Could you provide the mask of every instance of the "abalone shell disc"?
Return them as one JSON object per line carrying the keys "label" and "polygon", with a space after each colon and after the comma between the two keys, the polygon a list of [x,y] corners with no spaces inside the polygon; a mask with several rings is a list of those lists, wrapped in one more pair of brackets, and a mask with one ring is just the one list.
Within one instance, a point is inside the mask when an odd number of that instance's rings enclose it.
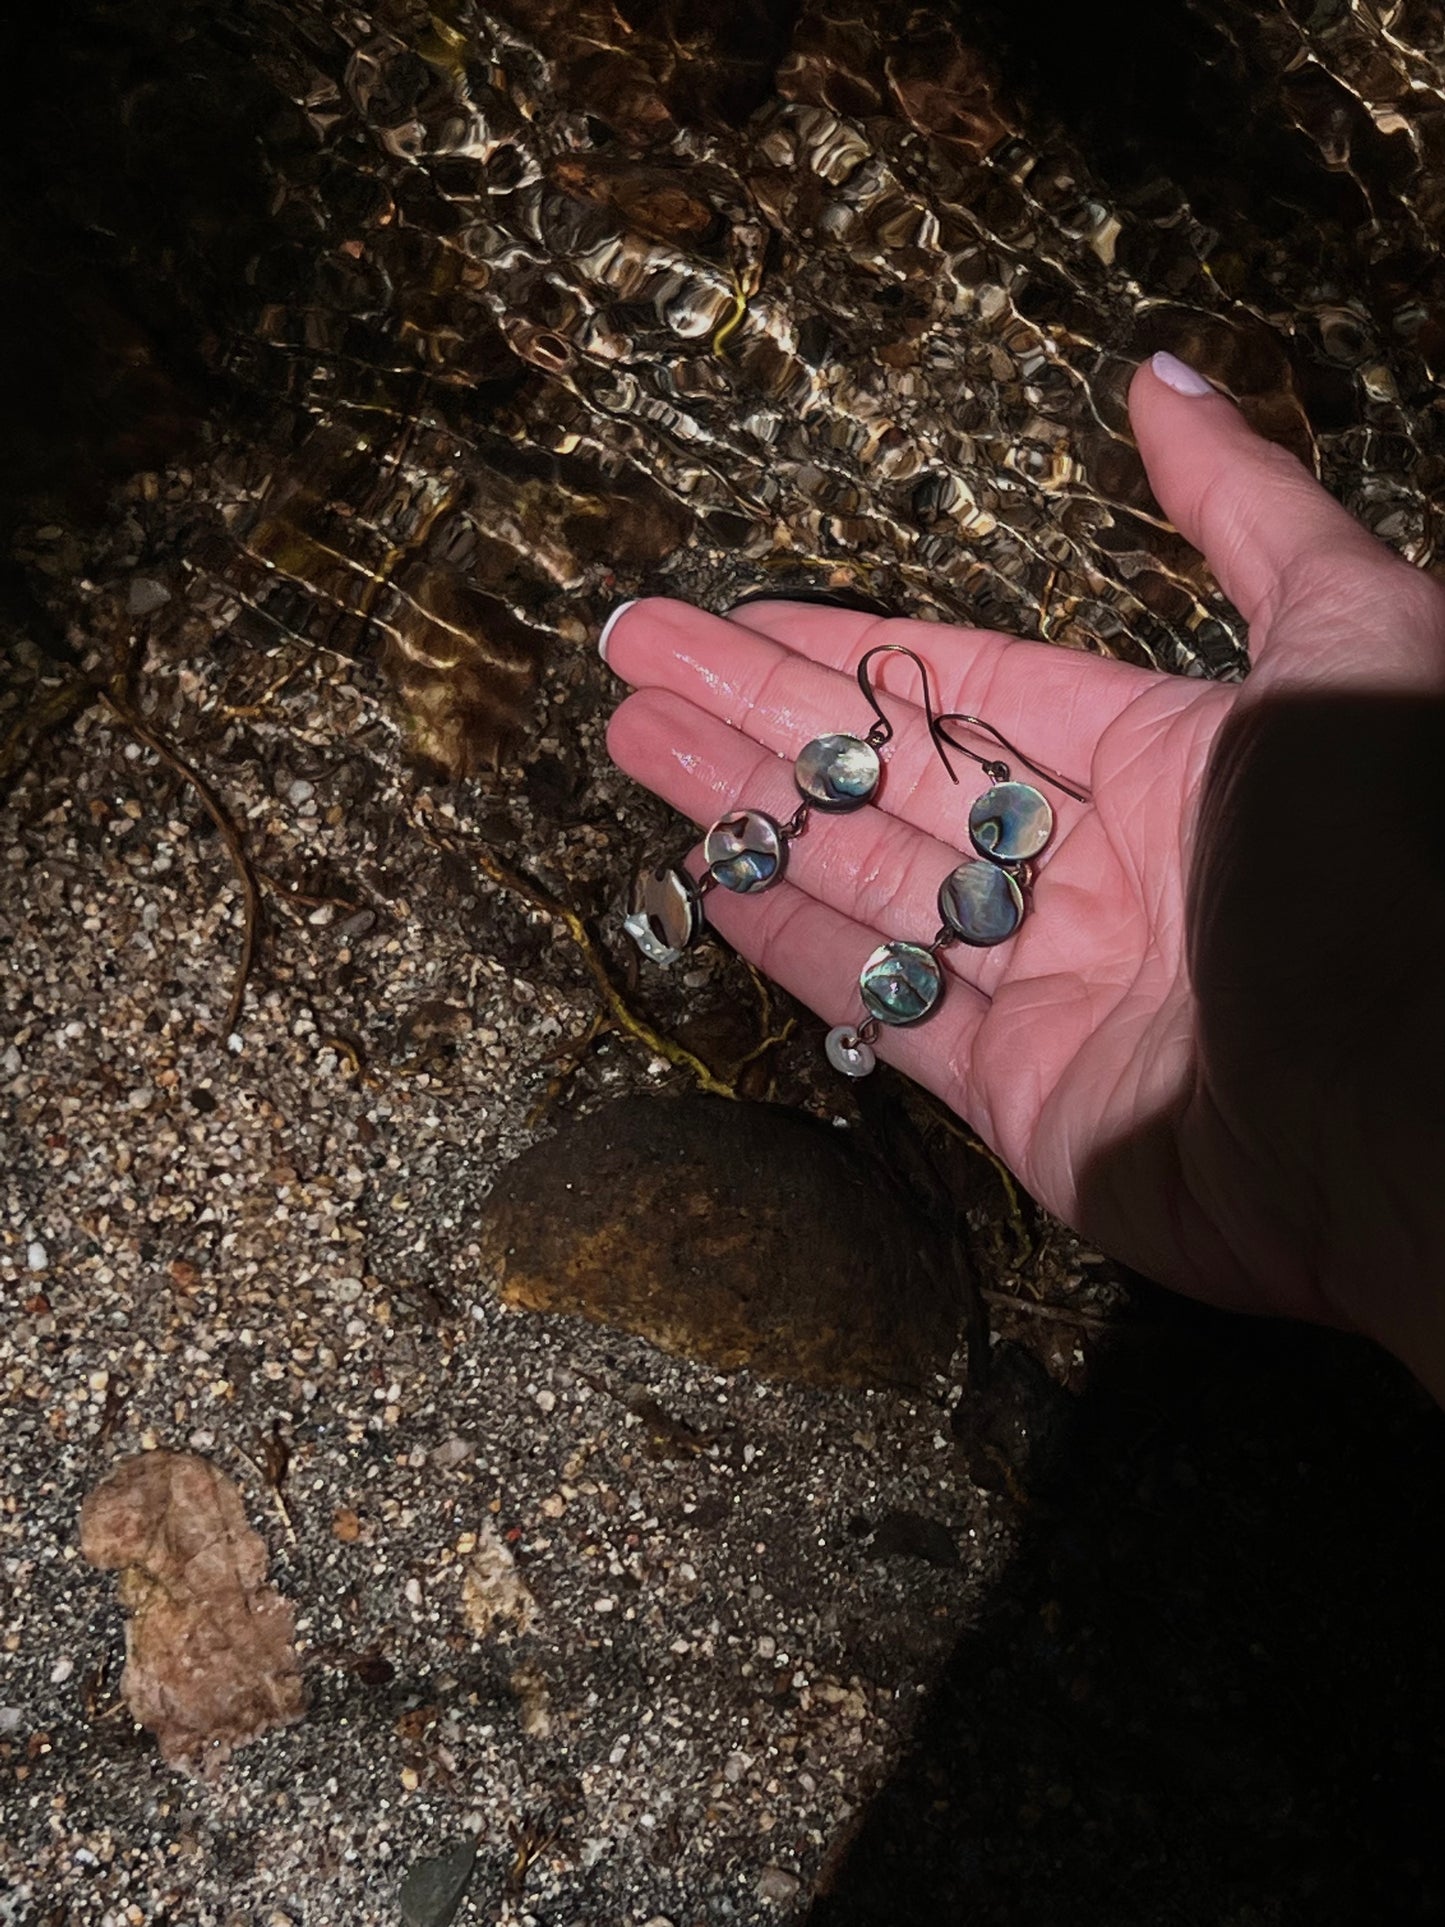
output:
{"label": "abalone shell disc", "polygon": [[1016,782],[1006,782],[993,785],[976,800],[970,811],[968,823],[970,839],[980,855],[999,863],[1022,862],[1036,856],[1044,847],[1053,831],[1054,813],[1047,799],[1034,786]]}
{"label": "abalone shell disc", "polygon": [[907,942],[885,942],[869,956],[860,973],[859,986],[866,1009],[882,1023],[894,1026],[906,1026],[925,1018],[938,1002],[943,986],[941,966],[927,948]]}
{"label": "abalone shell disc", "polygon": [[876,792],[882,769],[877,751],[866,740],[845,734],[827,734],[808,743],[795,761],[795,778],[800,794],[822,811],[846,812],[864,806]]}
{"label": "abalone shell disc", "polygon": [[675,866],[655,869],[642,874],[634,884],[624,928],[651,961],[662,966],[672,965],[697,942],[703,927],[702,901],[696,886],[686,872]]}
{"label": "abalone shell disc", "polygon": [[1022,891],[1014,877],[993,862],[967,858],[946,878],[939,892],[938,904],[942,920],[962,942],[977,947],[986,947],[1003,942],[1014,935],[1026,913]]}
{"label": "abalone shell disc", "polygon": [[715,822],[704,837],[703,857],[718,884],[737,894],[750,894],[764,889],[780,880],[784,868],[785,846],[779,825],[764,813],[748,810],[733,813]]}

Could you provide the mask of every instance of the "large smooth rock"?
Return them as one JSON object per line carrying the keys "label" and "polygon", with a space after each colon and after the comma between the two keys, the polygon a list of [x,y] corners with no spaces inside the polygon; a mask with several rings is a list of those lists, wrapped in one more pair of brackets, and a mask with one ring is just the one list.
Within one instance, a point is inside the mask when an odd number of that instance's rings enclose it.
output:
{"label": "large smooth rock", "polygon": [[947,1363],[957,1327],[953,1284],[933,1226],[846,1133],[787,1108],[699,1096],[679,1099],[628,1098],[570,1123],[505,1167],[484,1210],[484,1260],[505,1302],[541,1311],[573,1313],[640,1335],[665,1350],[717,1365],[819,1384],[918,1384]]}

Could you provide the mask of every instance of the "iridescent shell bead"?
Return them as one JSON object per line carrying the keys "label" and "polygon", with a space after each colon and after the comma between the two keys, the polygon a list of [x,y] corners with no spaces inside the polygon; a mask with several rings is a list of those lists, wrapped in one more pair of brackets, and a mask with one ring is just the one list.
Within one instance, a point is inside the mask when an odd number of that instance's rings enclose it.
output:
{"label": "iridescent shell bead", "polygon": [[917,944],[897,941],[884,943],[869,956],[860,973],[859,988],[865,1008],[884,1025],[905,1026],[923,1020],[937,1004],[943,988],[942,968],[930,950]]}
{"label": "iridescent shell bead", "polygon": [[977,799],[970,810],[968,824],[970,839],[980,855],[997,863],[1025,862],[1039,854],[1047,843],[1054,827],[1054,813],[1046,797],[1032,785],[1010,781],[995,784]]}
{"label": "iridescent shell bead", "polygon": [[663,966],[674,964],[700,937],[704,920],[700,892],[686,872],[674,866],[654,869],[638,877],[633,889],[623,927],[651,962]]}
{"label": "iridescent shell bead", "polygon": [[800,795],[822,811],[849,812],[866,804],[876,792],[882,771],[878,753],[867,740],[846,734],[828,734],[808,742],[795,761],[795,779]]}
{"label": "iridescent shell bead", "polygon": [[995,863],[980,859],[966,859],[946,878],[939,891],[938,906],[943,922],[960,941],[976,947],[988,947],[1014,936],[1025,914],[1024,894],[1015,878]]}
{"label": "iridescent shell bead", "polygon": [[772,818],[758,811],[743,810],[721,818],[707,831],[703,846],[704,860],[717,883],[732,892],[744,895],[761,891],[780,880],[785,863],[785,844],[780,827]]}

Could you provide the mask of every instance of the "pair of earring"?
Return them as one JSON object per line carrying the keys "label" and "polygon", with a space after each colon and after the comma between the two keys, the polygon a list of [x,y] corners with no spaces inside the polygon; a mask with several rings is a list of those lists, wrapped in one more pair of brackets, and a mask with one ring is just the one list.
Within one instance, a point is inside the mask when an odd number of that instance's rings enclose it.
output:
{"label": "pair of earring", "polygon": [[975,854],[962,860],[942,882],[937,896],[941,925],[931,942],[885,941],[864,961],[858,982],[865,1015],[859,1023],[836,1026],[827,1036],[825,1049],[832,1067],[851,1078],[865,1076],[875,1067],[874,1043],[882,1027],[920,1023],[938,1006],[945,984],[939,953],[954,943],[987,948],[1012,938],[1027,913],[1033,861],[1045,848],[1055,828],[1053,806],[1036,786],[1014,780],[1009,763],[979,754],[959,741],[948,726],[964,726],[988,737],[1044,781],[1083,804],[1090,793],[1030,759],[981,718],[959,712],[934,713],[928,669],[912,649],[886,642],[864,653],[856,677],[876,720],[862,736],[833,732],[810,741],[795,759],[794,776],[801,803],[786,823],[755,809],[738,809],[716,820],[703,839],[704,874],[696,880],[678,864],[644,872],[634,887],[624,927],[651,962],[671,966],[699,941],[706,927],[705,898],[716,887],[747,896],[774,886],[785,874],[790,843],[806,831],[812,812],[846,813],[871,803],[883,782],[883,752],[895,733],[871,683],[869,665],[882,654],[902,653],[919,669],[928,734],[952,782],[959,783],[948,753],[950,748],[977,763],[991,783],[969,808],[968,835]]}

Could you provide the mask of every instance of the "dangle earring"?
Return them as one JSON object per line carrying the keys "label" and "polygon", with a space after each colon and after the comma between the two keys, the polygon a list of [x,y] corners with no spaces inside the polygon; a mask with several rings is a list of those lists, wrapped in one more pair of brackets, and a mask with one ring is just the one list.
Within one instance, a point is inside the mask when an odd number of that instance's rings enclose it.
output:
{"label": "dangle earring", "polygon": [[885,643],[868,650],[858,664],[856,680],[876,719],[863,736],[832,732],[809,741],[794,761],[794,780],[801,802],[785,823],[760,811],[740,808],[715,821],[703,838],[704,873],[695,881],[681,865],[662,866],[641,875],[634,886],[623,927],[653,963],[670,967],[700,940],[705,928],[704,897],[717,886],[739,894],[754,894],[777,884],[785,873],[789,844],[805,831],[811,812],[844,813],[863,807],[876,796],[882,776],[882,752],[895,734],[867,675],[872,659],[886,653],[901,653],[916,665],[922,678],[927,728],[954,783],[958,781],[942,745],[939,723],[932,710],[928,670],[920,658],[901,644]]}
{"label": "dangle earring", "polygon": [[992,785],[970,807],[967,830],[977,856],[965,859],[947,878],[940,892],[940,912],[959,941],[977,947],[989,947],[1014,936],[1025,915],[1032,860],[1043,852],[1054,830],[1054,812],[1046,797],[1033,785],[1012,780],[1009,764],[978,755],[950,734],[946,725],[957,722],[988,736],[1042,779],[1083,805],[1092,800],[1089,792],[1028,758],[988,723],[974,716],[952,711],[938,719],[938,735],[954,749],[978,763]]}
{"label": "dangle earring", "polygon": [[859,991],[866,1015],[861,1023],[839,1025],[828,1033],[825,1048],[830,1064],[844,1075],[856,1078],[868,1075],[877,1063],[873,1045],[882,1026],[903,1027],[922,1021],[936,1008],[945,987],[939,953],[955,943],[988,948],[1012,938],[1026,915],[1033,860],[1045,849],[1054,829],[1054,812],[1046,797],[1033,785],[1013,780],[1008,763],[976,754],[949,732],[948,723],[963,724],[992,738],[1040,778],[1082,804],[1091,801],[1091,793],[1031,760],[982,719],[958,711],[931,720],[931,734],[950,772],[943,743],[980,764],[991,785],[972,805],[968,819],[969,838],[977,855],[964,859],[944,880],[937,895],[941,926],[930,944],[887,941],[870,954],[859,975]]}

